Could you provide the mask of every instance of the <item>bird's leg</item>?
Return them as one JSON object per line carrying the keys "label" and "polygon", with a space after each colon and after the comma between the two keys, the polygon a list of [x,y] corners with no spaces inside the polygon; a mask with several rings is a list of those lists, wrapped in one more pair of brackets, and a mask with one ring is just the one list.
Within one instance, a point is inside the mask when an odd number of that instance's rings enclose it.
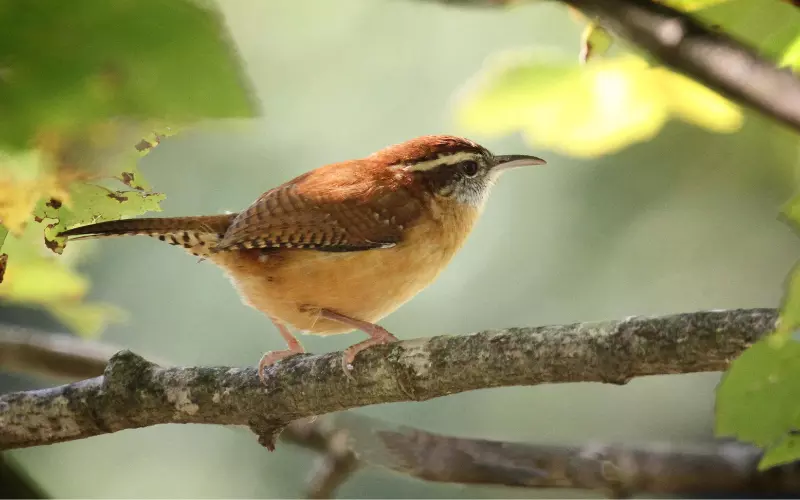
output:
{"label": "bird's leg", "polygon": [[322,309],[320,313],[321,317],[327,319],[339,322],[353,327],[362,331],[371,337],[366,340],[353,345],[345,349],[342,361],[344,372],[349,375],[348,371],[353,369],[352,363],[358,353],[372,346],[376,345],[392,343],[398,341],[396,337],[384,328],[378,325],[368,322],[355,319],[327,309]]}
{"label": "bird's leg", "polygon": [[258,368],[258,375],[262,382],[265,382],[264,369],[280,360],[293,355],[305,353],[305,350],[295,336],[291,333],[286,325],[274,318],[270,318],[287,344],[288,349],[277,351],[271,351],[264,354],[259,363]]}

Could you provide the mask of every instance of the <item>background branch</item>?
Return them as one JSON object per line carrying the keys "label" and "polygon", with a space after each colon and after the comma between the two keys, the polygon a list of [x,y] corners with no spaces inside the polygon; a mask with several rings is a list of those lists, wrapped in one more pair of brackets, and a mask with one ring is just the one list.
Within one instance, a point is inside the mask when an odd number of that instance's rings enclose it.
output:
{"label": "background branch", "polygon": [[762,453],[758,448],[735,442],[715,443],[693,446],[653,443],[641,445],[590,443],[578,446],[531,444],[448,437],[410,428],[382,430],[375,420],[346,414],[335,418],[337,427],[346,428],[351,436],[351,445],[363,461],[430,481],[469,484],[499,485],[520,487],[563,488],[600,491],[614,497],[625,497],[636,494],[665,494],[694,496],[708,494],[723,495],[774,496],[800,493],[800,464],[790,464],[761,472],[756,469]]}

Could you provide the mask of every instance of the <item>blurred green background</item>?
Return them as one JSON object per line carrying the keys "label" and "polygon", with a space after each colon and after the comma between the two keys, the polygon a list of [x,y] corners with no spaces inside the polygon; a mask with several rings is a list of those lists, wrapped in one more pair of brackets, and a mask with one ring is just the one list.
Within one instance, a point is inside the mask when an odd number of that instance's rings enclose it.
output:
{"label": "blurred green background", "polygon": [[[720,308],[778,306],[785,277],[800,251],[800,240],[777,216],[780,206],[792,195],[798,138],[754,115],[749,115],[741,132],[722,136],[672,122],[653,140],[596,160],[578,160],[528,146],[518,137],[495,139],[470,136],[497,153],[532,153],[548,159],[547,167],[516,171],[504,177],[495,189],[483,217],[465,247],[434,285],[381,323],[401,339],[514,326],[596,320]],[[291,2],[220,1],[220,5],[264,109],[262,119],[216,123],[169,138],[142,160],[140,167],[156,190],[167,194],[163,215],[209,214],[244,208],[264,190],[321,164],[365,156],[378,148],[424,134],[465,134],[454,122],[453,95],[492,53],[511,48],[548,47],[576,59],[581,28],[560,4],[543,3],[505,10],[448,8],[434,3],[393,0],[295,0]],[[10,455],[53,497],[301,497],[316,454],[285,445],[268,454],[247,431],[209,426],[160,426],[51,446],[14,451]],[[713,392],[719,374],[645,377],[622,387],[593,384],[554,385],[479,391],[422,403],[385,405],[357,410],[390,421],[455,435],[546,443],[581,443],[591,440],[633,442],[645,440],[698,441],[712,439]],[[110,326],[102,339],[182,364],[255,365],[264,351],[283,348],[282,340],[266,317],[244,306],[219,269],[145,237],[95,242],[85,268],[93,280],[92,297],[119,305],[131,313],[128,323]],[[378,469],[365,468],[338,490],[341,498],[576,496],[576,492],[535,491],[430,484]],[[310,352],[337,351],[363,338],[355,334],[330,338],[300,337]]]}

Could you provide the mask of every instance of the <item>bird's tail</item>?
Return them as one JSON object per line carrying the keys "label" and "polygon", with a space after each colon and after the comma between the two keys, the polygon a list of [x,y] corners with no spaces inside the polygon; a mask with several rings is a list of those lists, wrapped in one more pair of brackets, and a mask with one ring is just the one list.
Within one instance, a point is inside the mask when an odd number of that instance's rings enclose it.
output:
{"label": "bird's tail", "polygon": [[73,228],[62,232],[59,236],[65,236],[72,240],[80,239],[135,235],[144,235],[157,238],[170,244],[184,247],[192,254],[200,256],[208,255],[223,236],[237,214],[228,214],[224,215],[165,218],[141,218],[101,222]]}

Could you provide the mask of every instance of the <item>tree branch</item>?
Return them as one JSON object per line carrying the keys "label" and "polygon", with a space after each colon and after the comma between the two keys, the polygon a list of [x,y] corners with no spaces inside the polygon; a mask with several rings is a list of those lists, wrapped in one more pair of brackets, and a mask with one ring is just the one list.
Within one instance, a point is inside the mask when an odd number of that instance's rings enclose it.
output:
{"label": "tree branch", "polygon": [[73,380],[101,376],[110,357],[121,349],[105,344],[97,343],[66,334],[46,333],[16,326],[2,325],[0,329],[0,368],[6,371],[29,374],[64,380]]}
{"label": "tree branch", "polygon": [[476,389],[547,383],[589,381],[622,384],[637,376],[722,370],[751,343],[774,329],[778,314],[773,308],[688,313],[652,318],[633,317],[626,320],[488,331],[470,335],[424,338],[371,348],[357,356],[351,382],[341,369],[340,353],[294,356],[271,367],[265,385],[261,384],[254,368],[204,367],[160,367],[126,350],[112,356],[102,376],[53,388],[8,394],[0,397],[0,450],[63,442],[122,430],[167,423],[193,423],[249,426],[259,437],[259,441],[272,450],[275,438],[289,422],[302,418],[373,404],[424,400]]}
{"label": "tree branch", "polygon": [[[723,33],[716,33],[683,12],[651,0],[561,0],[562,2],[580,10],[591,17],[596,17],[604,27],[649,53],[665,65],[698,81],[739,103],[752,108],[800,132],[800,79],[789,70],[782,70],[762,57],[753,49]],[[488,6],[498,6],[510,3],[510,0],[437,0],[442,3]]]}
{"label": "tree branch", "polygon": [[761,471],[756,468],[763,451],[751,446],[734,442],[715,443],[693,446],[653,443],[641,445],[591,443],[578,446],[531,444],[460,438],[434,434],[411,428],[381,429],[381,422],[345,413],[335,417],[335,425],[350,434],[350,445],[365,462],[430,481],[466,484],[500,485],[520,487],[584,489],[602,492],[617,498],[638,494],[699,496],[708,495],[771,495],[800,494],[800,464],[796,463]]}
{"label": "tree branch", "polygon": [[[109,358],[120,349],[113,346],[85,340],[72,335],[49,333],[8,325],[0,325],[0,370],[71,380],[101,376],[106,368]],[[333,498],[338,487],[346,481],[358,467],[356,457],[343,441],[344,435],[340,430],[329,428],[312,419],[300,419],[289,424],[281,435],[283,441],[314,450],[320,453],[316,469],[309,477],[306,497],[311,499],[322,498]],[[0,454],[0,484],[5,470],[8,476],[13,472],[4,463]]]}

